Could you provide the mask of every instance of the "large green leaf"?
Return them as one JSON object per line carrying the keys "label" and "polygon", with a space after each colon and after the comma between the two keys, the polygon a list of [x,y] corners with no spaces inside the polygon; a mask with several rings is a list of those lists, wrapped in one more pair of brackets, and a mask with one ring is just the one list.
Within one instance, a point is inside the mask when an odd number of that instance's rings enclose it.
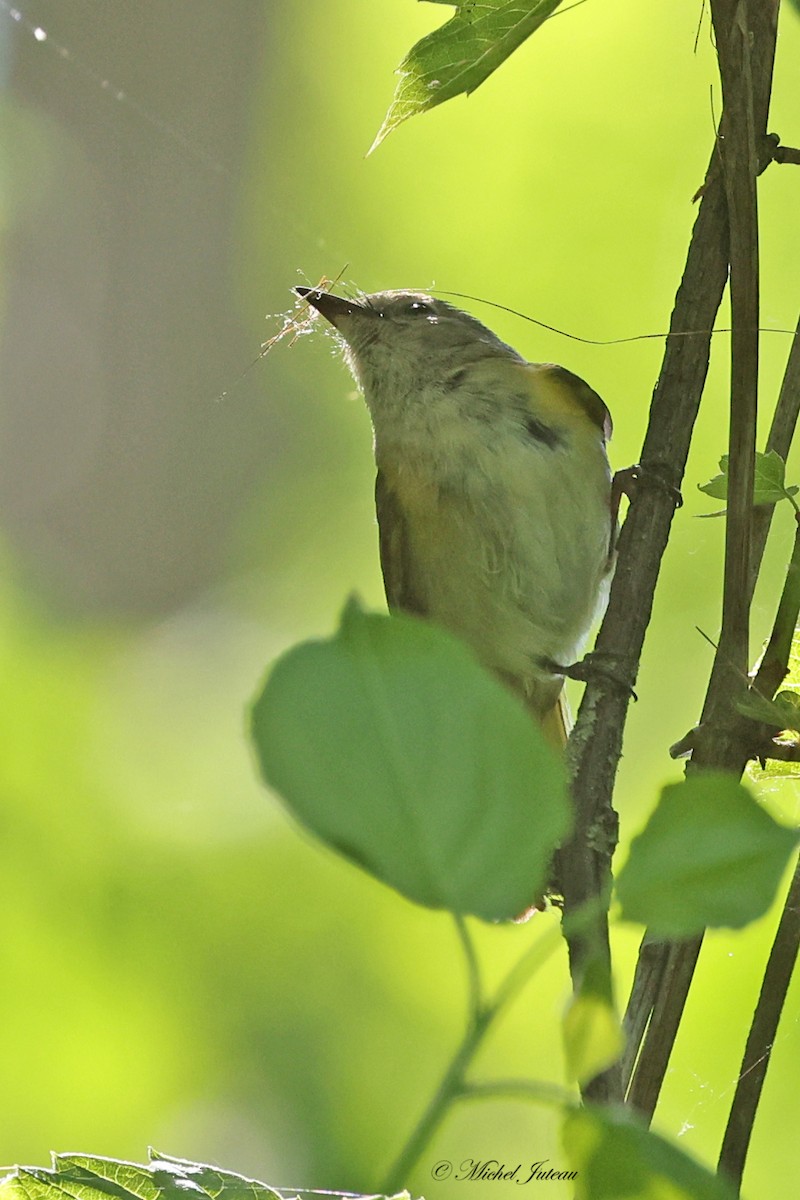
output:
{"label": "large green leaf", "polygon": [[143,1165],[85,1154],[52,1155],[53,1168],[18,1167],[0,1181],[0,1200],[109,1200],[185,1200],[188,1193],[200,1200],[280,1200],[279,1194],[266,1185],[218,1168],[161,1156],[151,1150],[151,1162]]}
{"label": "large green leaf", "polygon": [[563,1128],[563,1140],[570,1164],[577,1174],[574,1187],[577,1200],[735,1200],[736,1190],[685,1153],[645,1127],[627,1109],[587,1107],[568,1111]]}
{"label": "large green leaf", "polygon": [[617,887],[623,918],[645,924],[658,936],[677,938],[692,936],[707,927],[739,928],[765,914],[772,901],[787,861],[799,840],[798,833],[777,823],[733,776],[718,772],[695,773],[686,781],[665,787],[656,809],[642,833],[633,840],[628,861],[618,876]]}
{"label": "large green leaf", "polygon": [[[253,1179],[216,1167],[162,1155],[151,1149],[149,1163],[143,1165],[85,1154],[52,1155],[52,1168],[12,1167],[0,1181],[0,1200],[135,1200],[186,1200],[187,1196],[197,1200],[283,1200],[282,1193]],[[345,1195],[333,1191],[324,1193],[333,1200],[343,1200]]]}
{"label": "large green leaf", "polygon": [[397,69],[399,79],[393,100],[373,145],[372,150],[396,127],[410,117],[430,109],[459,94],[473,92],[523,42],[542,25],[562,0],[431,0],[437,3],[449,3],[457,10],[447,23],[416,43]]}
{"label": "large green leaf", "polygon": [[431,624],[412,617],[366,614],[351,600],[333,639],[299,645],[278,661],[254,707],[252,729],[263,776],[307,827],[343,854],[418,903],[493,919],[513,917],[532,903],[545,887],[551,855],[569,826],[564,769],[520,703],[479,666],[466,646]]}

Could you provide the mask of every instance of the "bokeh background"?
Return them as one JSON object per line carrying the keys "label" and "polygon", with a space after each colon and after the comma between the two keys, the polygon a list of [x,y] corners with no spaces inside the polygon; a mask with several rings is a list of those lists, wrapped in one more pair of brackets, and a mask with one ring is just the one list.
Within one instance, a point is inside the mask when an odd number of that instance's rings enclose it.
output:
{"label": "bokeh background", "polygon": [[[554,19],[478,92],[410,123],[365,157],[393,92],[392,70],[411,44],[450,12],[410,0],[138,0],[135,5],[89,0],[0,0],[0,202],[3,262],[0,427],[0,657],[2,664],[0,775],[0,1162],[45,1162],[51,1147],[143,1159],[148,1144],[288,1186],[374,1188],[407,1135],[462,1029],[464,973],[448,918],[417,909],[308,840],[257,781],[245,734],[246,708],[270,661],[292,642],[329,632],[349,591],[380,607],[368,418],[323,331],[257,359],[260,343],[279,330],[292,285],[339,275],[365,289],[430,285],[498,301],[579,336],[612,340],[666,329],[720,104],[707,15],[698,1],[592,0]],[[618,795],[624,844],[643,823],[662,783],[679,776],[666,748],[696,720],[712,655],[694,627],[717,634],[723,525],[695,518],[710,507],[694,486],[714,474],[723,446],[728,337],[720,335],[627,735]],[[715,1157],[776,912],[741,935],[709,937],[656,1125],[709,1162]],[[476,304],[471,308],[532,359],[561,361],[593,382],[615,414],[614,464],[636,461],[662,347],[658,340],[590,347]],[[432,1181],[429,1168],[440,1158],[564,1163],[553,1116],[530,1106],[495,1102],[454,1112],[408,1185],[436,1200],[482,1195],[486,1186]],[[557,1025],[569,988],[561,958],[535,979],[481,1056],[481,1072],[563,1080]],[[798,988],[789,995],[752,1149],[747,1194],[764,1197],[797,1172]],[[791,330],[800,304],[796,169],[771,167],[762,180],[764,325]],[[800,19],[790,8],[783,15],[771,124],[791,145],[800,131]],[[792,530],[790,515],[778,513],[754,616],[754,651],[766,631]],[[489,974],[495,976],[552,920],[542,916],[526,927],[476,929]],[[764,409],[773,401],[790,339],[764,335]],[[628,984],[639,931],[615,933],[621,990]],[[773,811],[796,821],[798,795],[792,782],[765,796]]]}

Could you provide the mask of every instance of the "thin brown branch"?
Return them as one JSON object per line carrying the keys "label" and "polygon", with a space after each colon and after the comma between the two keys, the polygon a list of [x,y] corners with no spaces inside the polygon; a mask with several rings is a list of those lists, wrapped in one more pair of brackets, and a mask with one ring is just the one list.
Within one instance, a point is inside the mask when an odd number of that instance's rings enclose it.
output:
{"label": "thin brown branch", "polygon": [[[628,1043],[623,1064],[623,1083],[628,1086],[627,1102],[645,1115],[652,1116],[677,1032],[696,963],[704,938],[700,935],[687,941],[673,944],[644,939],[625,1022]],[[798,525],[793,549],[768,646],[753,683],[754,690],[770,699],[785,676],[794,632],[800,611],[800,529]],[[788,745],[786,755],[781,753],[781,744],[768,740],[758,747],[752,741],[753,721],[734,715],[739,730],[737,742],[748,747],[747,757],[759,753],[765,757],[794,757]],[[642,1053],[636,1058],[648,1016],[649,1023]]]}
{"label": "thin brown branch", "polygon": [[723,1140],[719,1161],[720,1169],[740,1186],[754,1122],[784,1003],[800,947],[800,862],[796,869],[768,961],[745,1049],[733,1102]]}
{"label": "thin brown branch", "polygon": [[[568,749],[575,810],[575,831],[559,854],[559,874],[564,896],[565,928],[574,987],[578,990],[588,963],[602,956],[611,977],[606,913],[598,910],[592,926],[570,927],[569,918],[593,898],[607,895],[615,836],[615,821],[611,802],[627,709],[651,612],[662,557],[666,546],[709,362],[711,332],[726,283],[728,266],[726,209],[722,180],[714,174],[712,161],[670,323],[663,362],[653,397],[641,458],[640,479],[619,539],[617,564],[605,619],[598,636],[595,655],[613,668],[613,672],[591,672]],[[621,1077],[618,1070],[606,1073],[584,1090],[587,1098],[598,1101],[621,1098]]]}
{"label": "thin brown branch", "polygon": [[[685,1001],[703,941],[702,935],[689,940],[673,943],[660,943],[648,963],[655,989],[652,995],[646,1036],[633,1072],[626,1102],[650,1120],[653,1114],[682,1015]],[[680,1005],[674,1002],[675,995],[683,997]],[[628,1050],[633,1055],[633,1044]],[[637,978],[640,973],[637,963]]]}
{"label": "thin brown branch", "polygon": [[768,698],[772,698],[787,674],[792,646],[800,612],[800,523],[796,529],[792,555],[788,566],[776,615],[768,642],[753,681],[753,690]]}
{"label": "thin brown branch", "polygon": [[782,145],[775,146],[773,154],[774,161],[781,164],[795,164],[800,165],[800,148],[790,147]]}
{"label": "thin brown branch", "polygon": [[[673,944],[644,941],[625,1022],[629,1041],[623,1066],[623,1082],[631,1081],[627,1101],[638,1110],[652,1117],[704,937],[700,935],[688,941]],[[800,529],[799,525],[770,638],[752,687],[766,698],[771,698],[786,674],[794,633],[800,611]],[[786,745],[787,754],[781,754],[781,744],[768,740],[758,747],[752,741],[753,722],[741,716],[734,716],[739,728],[738,742],[749,747],[748,756],[794,758],[789,749],[796,751],[798,747]],[[655,998],[644,1050],[635,1064],[634,1057],[637,1052],[645,1019],[641,995],[646,989]],[[752,1117],[758,1102],[749,1091],[747,1103],[753,1103]],[[737,1128],[743,1128],[743,1117],[735,1120]]]}
{"label": "thin brown branch", "polygon": [[753,99],[748,0],[710,0],[721,76],[724,108],[719,142],[730,229],[731,362],[728,501],[727,510],[722,625],[717,655],[728,675],[712,696],[711,720],[717,709],[730,709],[732,696],[741,689],[741,679],[749,666],[749,587],[755,464],[759,346],[759,272],[757,184],[757,159],[753,113]]}
{"label": "thin brown branch", "polygon": [[778,761],[790,763],[800,762],[800,741],[794,740],[784,741],[768,738],[757,749],[756,757],[760,759]]}
{"label": "thin brown branch", "polygon": [[[733,709],[734,698],[742,691],[747,669],[747,616],[751,596],[749,556],[751,542],[752,456],[754,451],[758,308],[755,178],[775,149],[765,133],[774,58],[778,0],[712,0],[712,13],[723,81],[724,106],[720,142],[721,168],[731,220],[730,245],[733,321],[731,455],[723,628],[700,725],[695,732],[694,766],[721,768],[740,774],[748,758],[738,735],[741,725]],[[650,978],[658,981],[658,991],[651,996],[651,1016],[634,1074],[628,1099],[649,1119],[653,1115],[703,939],[698,938],[661,949],[665,965],[661,976],[650,962],[647,968]],[[644,1025],[640,1015],[629,1024]],[[707,196],[713,180],[706,183]]]}
{"label": "thin brown branch", "polygon": [[[786,461],[800,413],[800,317],[795,332],[765,448],[766,453],[773,451]],[[751,560],[750,593],[751,599],[763,555],[775,505],[758,505],[753,517]]]}
{"label": "thin brown branch", "polygon": [[639,953],[636,972],[623,1022],[625,1045],[621,1066],[622,1084],[623,1090],[630,1102],[629,1089],[639,1053],[652,1012],[654,1001],[659,992],[670,943],[648,934],[643,940]]}

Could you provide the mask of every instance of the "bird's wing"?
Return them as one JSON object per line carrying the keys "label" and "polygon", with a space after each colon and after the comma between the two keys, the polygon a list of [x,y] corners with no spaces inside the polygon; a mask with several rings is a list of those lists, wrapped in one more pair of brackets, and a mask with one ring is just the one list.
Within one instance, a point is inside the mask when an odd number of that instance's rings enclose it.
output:
{"label": "bird's wing", "polygon": [[414,580],[410,542],[407,519],[396,492],[392,489],[384,474],[378,469],[375,487],[375,499],[379,533],[380,559],[387,601],[390,609],[408,612],[423,616],[427,615],[427,607]]}
{"label": "bird's wing", "polygon": [[565,408],[582,413],[600,431],[605,442],[610,440],[613,430],[612,420],[608,407],[595,390],[578,375],[559,365],[548,363],[529,363],[524,365],[534,383],[538,400],[546,408],[553,407],[556,412]]}

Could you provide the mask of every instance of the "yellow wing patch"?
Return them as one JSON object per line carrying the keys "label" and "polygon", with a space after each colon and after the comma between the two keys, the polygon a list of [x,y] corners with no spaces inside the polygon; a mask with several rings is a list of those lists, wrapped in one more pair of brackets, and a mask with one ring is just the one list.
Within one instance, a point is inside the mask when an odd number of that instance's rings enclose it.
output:
{"label": "yellow wing patch", "polygon": [[586,417],[602,434],[604,441],[610,440],[613,426],[610,412],[601,397],[582,378],[563,367],[553,364],[526,363],[522,364],[510,363],[510,368],[527,376],[525,386],[538,410],[544,415],[554,418],[561,423],[583,425]]}

